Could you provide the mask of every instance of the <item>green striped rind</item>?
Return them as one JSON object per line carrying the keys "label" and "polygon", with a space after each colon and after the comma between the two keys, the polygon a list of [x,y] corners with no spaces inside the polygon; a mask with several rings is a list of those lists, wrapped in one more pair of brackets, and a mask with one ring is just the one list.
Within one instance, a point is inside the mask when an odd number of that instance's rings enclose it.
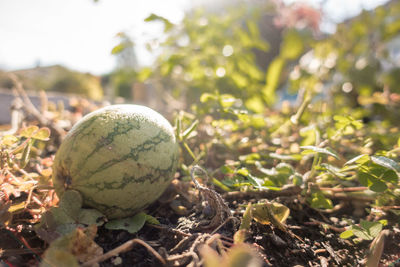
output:
{"label": "green striped rind", "polygon": [[172,127],[166,119],[156,112],[146,107],[134,105],[117,105],[104,108],[87,115],[71,129],[56,154],[53,169],[53,181],[56,191],[59,196],[67,189],[74,189],[79,191],[82,195],[85,205],[98,209],[110,218],[124,217],[131,215],[155,201],[166,188],[172,179],[175,172],[178,159],[178,148]]}

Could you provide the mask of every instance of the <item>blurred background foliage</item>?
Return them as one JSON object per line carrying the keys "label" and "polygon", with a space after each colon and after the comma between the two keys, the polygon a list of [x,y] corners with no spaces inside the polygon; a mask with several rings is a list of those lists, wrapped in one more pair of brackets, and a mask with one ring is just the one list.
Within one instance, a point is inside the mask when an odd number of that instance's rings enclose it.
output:
{"label": "blurred background foliage", "polygon": [[[304,3],[285,4],[280,1],[223,1],[215,7],[206,6],[189,10],[182,22],[177,25],[154,13],[145,20],[149,23],[161,23],[164,28],[163,36],[150,41],[147,46],[150,51],[156,49],[159,55],[151,67],[139,67],[135,51],[135,40],[122,31],[115,36],[119,42],[110,52],[117,58],[117,66],[114,71],[101,77],[72,71],[61,66],[41,67],[16,72],[28,89],[64,92],[82,95],[97,100],[103,99],[113,102],[134,102],[149,105],[168,112],[181,109],[200,115],[223,109],[233,117],[235,113],[266,114],[269,110],[280,107],[285,115],[302,105],[305,99],[315,105],[321,99],[325,101],[321,108],[326,116],[351,113],[354,118],[373,123],[397,123],[398,111],[400,103],[400,14],[400,2],[390,1],[372,11],[367,11],[338,25],[335,33],[320,32],[321,23],[326,20],[326,15]],[[4,75],[0,75],[0,86],[8,88],[12,85]],[[311,117],[305,113],[301,118],[306,122]]]}
{"label": "blurred background foliage", "polygon": [[277,5],[270,2],[259,2],[255,1],[241,5],[237,3],[215,10],[197,9],[190,12],[180,25],[174,25],[167,20],[155,15],[149,16],[148,21],[161,21],[164,25],[167,38],[160,43],[163,51],[152,68],[144,68],[137,71],[137,81],[149,84],[162,94],[168,93],[185,103],[186,107],[201,112],[198,102],[202,95],[204,99],[216,98],[220,95],[229,95],[239,100],[235,105],[240,105],[254,113],[263,113],[265,109],[281,105],[282,101],[289,100],[292,105],[299,104],[307,93],[317,99],[329,100],[328,104],[338,113],[347,113],[351,110],[353,117],[367,121],[384,118],[395,123],[398,115],[395,111],[399,108],[399,92],[400,66],[399,61],[400,33],[400,2],[392,1],[371,11],[367,11],[338,25],[335,33],[331,34],[323,33],[318,31],[323,14],[305,4]]}
{"label": "blurred background foliage", "polygon": [[[37,67],[32,69],[20,70],[12,72],[20,78],[27,90],[32,91],[38,91],[43,90],[47,92],[51,91],[84,96],[94,100],[99,100],[103,99],[103,89],[100,77],[98,77],[88,73],[83,73],[71,70],[65,67],[59,65],[43,67]],[[0,88],[12,88],[13,83],[6,72],[0,72]]]}

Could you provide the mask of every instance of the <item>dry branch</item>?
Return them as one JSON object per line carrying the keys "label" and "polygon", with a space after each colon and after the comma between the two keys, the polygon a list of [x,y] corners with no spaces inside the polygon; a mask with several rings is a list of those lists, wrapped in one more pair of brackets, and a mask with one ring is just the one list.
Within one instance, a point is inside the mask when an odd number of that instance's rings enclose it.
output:
{"label": "dry branch", "polygon": [[22,83],[15,74],[11,73],[8,74],[15,86],[15,90],[14,90],[23,103],[22,108],[23,109],[29,114],[30,114],[35,117],[41,125],[47,127],[51,129],[52,133],[55,133],[56,137],[60,142],[66,133],[64,130],[51,120],[45,117],[33,104],[29,98],[24,88],[23,87]]}
{"label": "dry branch", "polygon": [[128,241],[116,248],[102,255],[101,256],[86,262],[82,264],[83,267],[86,266],[88,267],[108,259],[114,256],[116,256],[123,252],[125,252],[131,249],[132,249],[133,245],[135,244],[139,244],[143,246],[161,262],[163,266],[166,266],[166,262],[164,258],[156,251],[149,245],[144,241],[140,239],[133,239]]}
{"label": "dry branch", "polygon": [[290,186],[278,191],[267,190],[259,191],[248,191],[244,192],[238,191],[228,192],[223,195],[225,199],[230,200],[251,199],[251,198],[260,199],[264,198],[269,199],[271,199],[282,196],[292,196],[300,194],[301,190],[302,189],[298,186]]}

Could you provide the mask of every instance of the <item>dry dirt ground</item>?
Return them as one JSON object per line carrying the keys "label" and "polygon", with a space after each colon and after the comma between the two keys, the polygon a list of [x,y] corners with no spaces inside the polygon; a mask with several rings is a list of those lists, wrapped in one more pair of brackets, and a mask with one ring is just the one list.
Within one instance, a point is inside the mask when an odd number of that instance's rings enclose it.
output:
{"label": "dry dirt ground", "polygon": [[[168,191],[161,200],[148,208],[147,212],[159,220],[161,225],[145,225],[137,234],[131,234],[123,230],[108,230],[103,227],[99,227],[95,241],[107,252],[135,238],[142,240],[152,247],[166,261],[168,266],[202,266],[204,262],[200,252],[202,244],[209,244],[212,248],[214,244],[221,244],[215,247],[217,251],[233,247],[233,237],[239,226],[243,213],[244,207],[250,202],[254,203],[260,200],[255,198],[253,194],[222,195],[231,212],[231,216],[216,227],[209,228],[218,211],[212,207],[212,202],[202,202],[198,193],[194,192],[193,201],[189,201],[188,196],[184,197],[173,189]],[[272,224],[263,224],[253,221],[247,235],[245,242],[251,246],[262,262],[262,266],[363,266],[363,262],[369,247],[370,241],[355,242],[339,238],[339,234],[344,229],[338,218],[346,217],[355,210],[350,201],[337,212],[325,213],[313,209],[303,202],[299,196],[295,194],[290,196],[275,196],[274,201],[284,204],[290,209],[290,215],[286,222],[287,229],[283,230]],[[41,256],[47,245],[37,237],[29,225],[21,229],[20,233],[13,233],[3,228],[0,232],[1,261],[0,266],[38,266]],[[142,245],[136,244],[129,249],[100,263],[100,266],[161,266],[160,261]],[[400,266],[400,232],[393,232],[386,238],[380,266]],[[181,207],[180,211],[175,208],[177,204]],[[349,217],[350,221],[358,218]]]}

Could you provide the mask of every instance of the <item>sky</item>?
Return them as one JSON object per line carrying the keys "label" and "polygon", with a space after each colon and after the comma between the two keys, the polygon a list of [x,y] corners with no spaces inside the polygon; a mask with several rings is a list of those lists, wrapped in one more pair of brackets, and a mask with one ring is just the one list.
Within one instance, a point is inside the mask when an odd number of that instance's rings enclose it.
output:
{"label": "sky", "polygon": [[62,64],[79,71],[90,72],[100,74],[111,71],[115,64],[115,59],[110,53],[111,49],[119,42],[115,36],[119,32],[124,31],[134,36],[137,43],[137,52],[140,63],[145,64],[150,60],[149,55],[139,56],[146,52],[143,43],[147,40],[158,35],[162,26],[155,23],[145,23],[144,19],[152,13],[164,16],[173,22],[178,22],[182,20],[187,1],[183,0],[101,0],[96,3],[92,0],[0,0],[0,68],[13,69],[34,67],[39,61],[41,65]]}
{"label": "sky", "polygon": [[[60,64],[75,70],[97,74],[103,74],[111,71],[115,66],[115,58],[110,54],[111,50],[118,42],[116,33],[123,31],[132,36],[136,44],[136,52],[140,65],[150,65],[154,57],[145,48],[145,43],[161,34],[162,30],[161,25],[154,23],[145,23],[144,19],[152,13],[165,17],[174,23],[178,23],[183,19],[185,10],[189,8],[193,0],[100,0],[96,3],[92,0],[0,0],[0,69],[12,70],[34,67],[38,64],[42,66]],[[388,0],[327,0],[324,11],[328,14],[332,21],[337,21],[356,15],[362,8],[370,9]],[[323,0],[308,0],[316,5]],[[284,2],[293,2],[296,0],[287,0]],[[326,24],[327,29],[333,26]]]}

